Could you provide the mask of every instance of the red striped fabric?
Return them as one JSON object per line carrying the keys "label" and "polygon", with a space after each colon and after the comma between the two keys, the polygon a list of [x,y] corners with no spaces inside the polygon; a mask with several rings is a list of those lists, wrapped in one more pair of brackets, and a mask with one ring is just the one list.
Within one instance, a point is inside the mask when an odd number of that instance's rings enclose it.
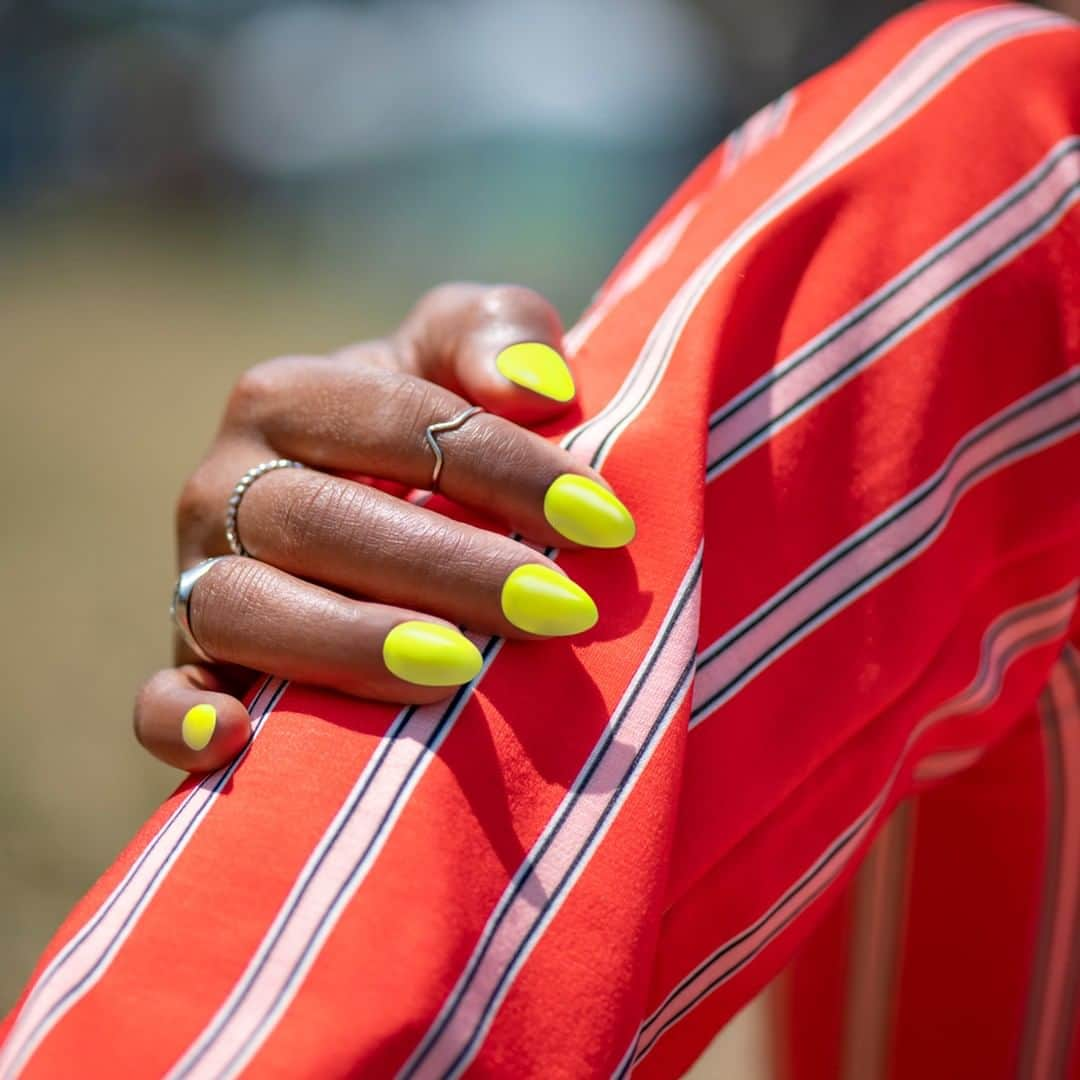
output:
{"label": "red striped fabric", "polygon": [[[392,710],[270,680],[255,689],[256,737],[237,765],[181,788],[69,918],[9,1021],[0,1075],[209,1076],[679,1076],[726,1020],[784,966],[827,914],[896,805],[920,789],[906,949],[888,1043],[898,1076],[966,1076],[965,1012],[939,1024],[919,1000],[947,1010],[962,990],[926,992],[944,952],[927,910],[965,921],[955,941],[973,957],[1008,930],[1001,977],[977,988],[999,1027],[978,1051],[999,1070],[1022,1058],[1047,1077],[1076,1051],[1063,1029],[1076,1000],[1075,967],[1038,943],[1063,939],[1077,902],[1070,861],[1018,850],[1013,875],[1026,883],[1000,902],[972,844],[968,900],[948,875],[948,846],[969,830],[1042,689],[1061,777],[1077,764],[1066,725],[1075,691],[1067,666],[1054,667],[1075,611],[1079,514],[1069,483],[1080,464],[1080,213],[1080,31],[1032,6],[949,3],[922,5],[886,26],[843,62],[808,83],[753,125],[753,153],[709,158],[643,233],[570,337],[580,383],[580,413],[547,432],[605,473],[636,514],[640,533],[629,551],[558,553],[560,563],[595,596],[603,619],[583,638],[524,644],[478,639],[486,665],[474,685],[438,707]],[[1045,838],[1044,785],[1021,753],[1011,779]],[[1057,1020],[1053,1030],[1032,1020],[1031,992]],[[1071,802],[1061,796],[1061,837],[1072,838]],[[945,881],[953,882],[952,907],[932,901]]]}

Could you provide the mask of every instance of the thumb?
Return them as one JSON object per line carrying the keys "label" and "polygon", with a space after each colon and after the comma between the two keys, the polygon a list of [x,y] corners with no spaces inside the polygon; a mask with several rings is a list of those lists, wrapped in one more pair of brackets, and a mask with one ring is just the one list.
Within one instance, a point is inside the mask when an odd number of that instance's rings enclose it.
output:
{"label": "thumb", "polygon": [[561,320],[553,305],[539,294],[524,287],[457,284],[439,287],[424,297],[403,324],[397,341],[414,373],[457,392],[474,404],[521,424],[536,424],[561,415],[572,405],[575,394],[574,378],[563,356]]}

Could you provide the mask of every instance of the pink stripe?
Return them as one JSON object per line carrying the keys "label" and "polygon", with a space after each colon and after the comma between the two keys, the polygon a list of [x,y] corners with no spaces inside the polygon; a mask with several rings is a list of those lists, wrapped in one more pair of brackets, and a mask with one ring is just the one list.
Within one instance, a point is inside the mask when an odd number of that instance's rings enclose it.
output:
{"label": "pink stripe", "polygon": [[[1070,371],[998,414],[998,418],[1056,386],[1060,388],[1054,395],[1006,421],[954,454],[922,487],[935,489],[908,511],[878,529],[877,523],[887,521],[896,510],[890,509],[813,565],[791,586],[771,600],[755,612],[721,639],[721,648],[706,650],[711,659],[702,661],[695,686],[695,703],[714,699],[706,710],[694,716],[695,727],[816,629],[916,558],[945,529],[953,510],[946,508],[975,484],[983,482],[1005,467],[1073,434],[1080,409],[1080,389]],[[1059,425],[1066,425],[1060,432],[1006,455],[1009,448],[1042,435]],[[863,535],[870,537],[839,556],[841,550]],[[987,470],[971,480],[973,470]],[[979,427],[989,429],[995,417]],[[886,569],[874,573],[894,558]],[[765,614],[777,599],[777,607]]]}
{"label": "pink stripe", "polygon": [[[792,190],[791,197],[771,199],[707,259],[684,285],[665,310],[649,338],[638,362],[650,356],[657,357],[651,366],[664,370],[690,318],[707,289],[735,254],[802,194]],[[820,183],[844,164],[841,155],[872,132],[880,140],[914,110],[891,118],[891,125],[880,131],[872,131],[880,116],[903,102],[903,97],[928,77],[926,66],[920,63],[905,66],[902,79],[886,78],[872,97],[875,107],[862,109],[863,125],[846,125],[847,138],[835,140],[837,159],[816,182]],[[1015,25],[1027,31],[1036,27],[1029,8],[996,9],[992,12],[960,17],[946,32],[939,31],[918,50],[924,58],[928,54],[936,67],[942,67],[959,52],[992,28],[1000,29]],[[599,445],[599,439],[590,438],[588,430],[578,441],[574,450],[584,455],[591,455]],[[949,51],[937,47],[943,39],[948,41]],[[1036,21],[1040,30],[1047,20],[1040,18]],[[635,415],[631,413],[619,423],[627,423]],[[953,35],[954,25],[963,30]],[[790,191],[795,185],[787,184],[784,190]],[[453,1060],[439,1056],[438,1061]]]}
{"label": "pink stripe", "polygon": [[772,138],[773,116],[776,105],[771,103],[760,110],[748,119],[743,127],[743,141],[744,159],[758,152],[764,144]]}
{"label": "pink stripe", "polygon": [[[967,277],[946,300],[951,304],[1001,267],[1005,260],[996,260],[980,266],[1030,229],[1080,180],[1080,149],[1064,154],[1036,187],[981,228],[977,229],[943,258],[937,255],[1032,181],[1047,159],[1061,152],[1060,144],[1023,178],[915,262],[754,385],[760,392],[710,432],[708,458],[713,463],[730,454],[710,475],[710,479],[725,471],[843,386],[881,356],[940,312],[941,307],[927,305]],[[1009,260],[1033,244],[1063,216],[1080,195],[1078,190],[1041,229],[1024,237],[1022,246],[1008,253]],[[917,265],[930,264],[904,285],[897,286]],[[861,310],[873,310],[869,316],[850,322]],[[822,396],[805,401],[835,379]],[[884,348],[878,344],[897,331]],[[848,367],[859,356],[864,357],[858,364]]]}
{"label": "pink stripe", "polygon": [[[439,1016],[451,1015],[437,1038],[413,1056],[419,1065],[409,1076],[442,1078],[461,1073],[474,1056],[513,980],[560,909],[646,767],[652,752],[680,705],[671,701],[663,728],[654,730],[662,706],[682,677],[696,647],[700,585],[696,584],[653,668],[628,709],[625,704],[630,688],[614,715],[624,714],[618,738],[607,748],[590,776],[588,762],[550,820],[561,822],[555,830],[550,826],[534,846],[529,879],[531,887],[506,892],[495,912],[503,912],[496,926],[494,913],[481,937],[491,942],[466,986],[464,973]],[[550,896],[561,887],[558,899],[537,909],[536,895]],[[454,1065],[455,1060],[479,1031],[473,1049]],[[627,774],[627,764],[648,745],[648,749]],[[678,595],[685,595],[685,581]]]}
{"label": "pink stripe", "polygon": [[[1063,815],[1061,825],[1059,891],[1052,901],[1054,914],[1049,942],[1046,990],[1036,1044],[1033,1074],[1039,1080],[1054,1080],[1061,1075],[1054,1055],[1060,1043],[1062,1025],[1075,1025],[1076,1017],[1066,1015],[1066,991],[1071,971],[1072,956],[1071,945],[1080,911],[1080,703],[1074,678],[1064,661],[1059,660],[1051,673],[1049,688],[1056,715],[1051,722],[1056,724],[1061,746],[1063,775]],[[1075,662],[1079,658],[1071,645],[1066,647]]]}
{"label": "pink stripe", "polygon": [[[129,928],[134,925],[142,908],[136,904],[131,902],[130,895],[134,890],[125,888],[124,892],[125,900],[125,910],[132,916]],[[625,426],[625,424],[630,422],[638,413],[644,405],[644,401],[641,401],[636,408],[631,409],[628,415],[624,415],[617,420],[617,425]],[[648,369],[651,365],[647,362],[643,364],[641,362],[635,369],[634,375],[631,376],[632,383],[635,375],[640,379],[649,377]],[[22,1018],[20,1018],[20,1022],[12,1034],[12,1038],[9,1040],[7,1053],[12,1055],[15,1051],[16,1041],[19,1029],[22,1028]],[[53,1023],[59,1020],[67,1009],[76,1001],[81,997],[81,993],[70,997],[64,1010],[58,1011]],[[692,289],[688,298],[690,302],[687,318],[690,312],[696,304],[698,297]],[[977,17],[968,16],[962,17],[956,21],[960,23],[965,19],[972,21],[987,18],[986,13],[982,13]],[[96,942],[92,945],[86,945],[85,950],[80,945],[80,950],[92,952],[100,948],[100,943]],[[99,957],[99,955],[85,958],[85,966],[92,967]],[[782,204],[775,209],[777,214],[787,207]],[[105,962],[101,965],[103,971],[107,966],[109,957],[104,957]],[[718,273],[720,268],[726,260],[721,260],[719,265],[716,266],[715,272]],[[685,325],[685,320],[681,325],[677,325],[676,334],[681,333],[682,325]],[[84,961],[77,956],[73,963],[84,963]],[[1015,9],[994,9],[995,13],[1001,11],[1010,11]],[[58,996],[50,993],[50,1000],[55,1000]],[[937,35],[931,37],[940,37],[941,31],[938,31]],[[21,1049],[28,1049],[32,1051],[33,1047],[25,1047]],[[661,366],[666,366],[666,361],[667,357],[665,357],[664,362]],[[652,395],[645,395],[645,401]],[[593,430],[598,432],[599,425]],[[1025,9],[1017,9],[1018,13]],[[646,360],[646,357],[642,357],[641,360]],[[615,412],[617,416],[617,410],[611,410]],[[28,1001],[28,1007],[32,1003]],[[66,980],[69,982],[76,980]],[[1032,28],[1037,29],[1035,28],[1032,23]],[[924,42],[924,46],[928,43]],[[65,963],[69,962],[65,959]],[[926,39],[929,41],[933,39]],[[858,111],[857,113],[853,115],[858,115]],[[89,938],[86,940],[89,942]]]}
{"label": "pink stripe", "polygon": [[942,752],[928,757],[917,765],[914,774],[914,779],[918,784],[937,782],[967,769],[980,759],[985,751],[985,746],[968,749]]}
{"label": "pink stripe", "polygon": [[[626,387],[637,402],[608,429],[609,414],[624,403],[616,401],[584,427],[574,446],[574,453],[586,459],[594,458],[609,432],[615,437],[632,422],[651,399],[647,371],[665,372],[684,330],[715,280],[741,250],[803,197],[908,120],[941,86],[905,104],[901,90],[912,94],[948,65],[964,47],[981,42],[983,47],[967,57],[963,65],[948,74],[943,86],[1003,41],[1009,30],[1014,38],[1072,24],[1062,17],[1035,13],[1031,8],[997,8],[959,17],[929,37],[916,50],[926,61],[902,66],[903,72],[899,80],[891,73],[869,97],[874,106],[857,108],[858,123],[845,122],[844,135],[828,140],[829,152],[820,147],[811,165],[804,166],[699,265],[669,303],[652,330]],[[606,457],[606,451],[593,462],[599,467]]]}
{"label": "pink stripe", "polygon": [[[774,907],[749,938],[739,943],[750,928],[737,934],[713,953],[720,959],[706,965],[689,983],[676,989],[643,1024],[638,1041],[641,1048],[638,1059],[646,1057],[662,1028],[684,1008],[696,1007],[694,999],[711,991],[710,984],[724,971],[716,986],[733,977],[734,969],[779,931],[787,919],[811,898],[816,899],[839,876],[856,855],[889,800],[890,793],[922,738],[945,719],[987,709],[995,703],[1002,682],[998,677],[1003,663],[1011,664],[1024,653],[1008,654],[1019,642],[1029,638],[1025,652],[1041,646],[1061,632],[1075,608],[1077,583],[1072,581],[1067,589],[1012,608],[992,623],[983,636],[978,674],[966,688],[923,718],[908,737],[885,784],[867,808],[833,842],[789,892],[786,901]],[[1045,605],[1052,597],[1060,597],[1056,603],[1027,617],[1016,618],[1022,611]],[[853,830],[842,851],[830,861],[827,856],[845,834]]]}
{"label": "pink stripe", "polygon": [[[30,1056],[59,1020],[101,979],[112,959],[135,928],[139,916],[150,903],[167,877],[167,872],[180,858],[202,819],[208,814],[219,794],[214,789],[223,776],[235,768],[235,762],[205,777],[148,843],[154,846],[132,868],[98,909],[99,922],[73,947],[64,948],[44,971],[26,1001],[0,1055],[0,1076],[14,1078],[25,1066]],[[282,685],[282,680],[270,680],[252,704],[259,702],[265,708]],[[269,713],[264,713],[254,726],[252,738],[256,738]]]}
{"label": "pink stripe", "polygon": [[[195,1060],[195,1052],[207,1047],[190,1075],[213,1077],[232,1075],[251,1057],[292,1000],[344,910],[370,868],[441,743],[439,739],[429,751],[427,745],[447,709],[443,702],[416,709],[396,738],[382,741],[386,757],[369,761],[344,804],[308,860],[238,984],[214,1018],[234,1008],[226,1027],[216,1034],[212,1024],[168,1075],[181,1073]],[[254,1042],[240,1064],[227,1070],[226,1066],[250,1038]],[[361,803],[352,804],[352,797],[370,783]],[[487,671],[499,650],[491,652],[478,679]],[[282,997],[278,1010],[270,1012],[273,1001]],[[368,848],[368,857],[359,865],[357,859]],[[487,640],[469,635],[481,647]],[[443,739],[453,722],[445,724]]]}
{"label": "pink stripe", "polygon": [[578,322],[564,336],[564,345],[571,357],[580,350],[594,331],[621,300],[643,284],[668,261],[688,227],[700,208],[700,199],[693,199],[670,221],[663,226],[643,247],[636,257]]}
{"label": "pink stripe", "polygon": [[[866,136],[877,122],[877,117],[901,106],[907,97],[918,92],[939,67],[956,57],[986,34],[1024,26],[1040,13],[1025,5],[1008,5],[958,16],[927,37],[905,59],[818,149],[803,168],[807,171],[817,167],[824,158]],[[1040,21],[1055,25],[1071,25],[1068,19],[1042,12]],[[970,66],[982,53],[977,53],[968,59],[964,67]]]}

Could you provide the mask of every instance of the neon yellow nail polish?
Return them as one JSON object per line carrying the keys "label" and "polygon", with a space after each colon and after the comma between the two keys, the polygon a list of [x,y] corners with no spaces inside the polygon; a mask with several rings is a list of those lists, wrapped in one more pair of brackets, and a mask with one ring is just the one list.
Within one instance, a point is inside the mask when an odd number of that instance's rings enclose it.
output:
{"label": "neon yellow nail polish", "polygon": [[548,636],[564,636],[579,633],[594,626],[598,618],[597,606],[587,592],[567,577],[545,566],[530,564],[515,569],[504,582],[501,593],[501,604],[504,615],[513,625],[527,632]]}
{"label": "neon yellow nail polish", "polygon": [[483,662],[480,652],[466,637],[454,629],[438,624],[416,620],[399,623],[387,634],[383,644],[383,659],[388,670],[402,680],[424,686],[452,686],[464,684],[473,678],[481,669]]}
{"label": "neon yellow nail polish", "polygon": [[184,743],[193,751],[202,751],[210,742],[216,728],[217,716],[216,709],[212,705],[204,703],[191,707],[183,717],[181,732]]}
{"label": "neon yellow nail polish", "polygon": [[569,402],[575,395],[575,386],[571,372],[560,354],[548,345],[536,342],[523,342],[505,348],[497,356],[496,365],[501,374],[513,383],[559,402]]}
{"label": "neon yellow nail polish", "polygon": [[614,548],[626,545],[634,538],[636,530],[634,519],[622,502],[606,489],[590,479],[576,474],[562,474],[549,486],[544,499],[544,513],[547,520],[559,533],[578,544],[599,548]]}

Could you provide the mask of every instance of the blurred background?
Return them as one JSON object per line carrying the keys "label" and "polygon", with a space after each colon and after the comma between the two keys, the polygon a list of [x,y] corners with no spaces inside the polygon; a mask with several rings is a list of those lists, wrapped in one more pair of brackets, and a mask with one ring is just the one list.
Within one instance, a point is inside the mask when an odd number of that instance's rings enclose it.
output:
{"label": "blurred background", "polygon": [[0,450],[7,468],[0,531],[4,710],[0,714],[0,1013],[12,1003],[41,948],[72,904],[178,778],[138,749],[130,735],[130,699],[139,680],[168,661],[173,498],[215,427],[226,391],[240,370],[277,353],[323,350],[392,328],[422,289],[448,278],[525,282],[552,297],[571,324],[622,250],[686,172],[736,124],[794,82],[831,61],[905,3],[888,0],[406,0],[346,3],[287,0],[0,0]]}

